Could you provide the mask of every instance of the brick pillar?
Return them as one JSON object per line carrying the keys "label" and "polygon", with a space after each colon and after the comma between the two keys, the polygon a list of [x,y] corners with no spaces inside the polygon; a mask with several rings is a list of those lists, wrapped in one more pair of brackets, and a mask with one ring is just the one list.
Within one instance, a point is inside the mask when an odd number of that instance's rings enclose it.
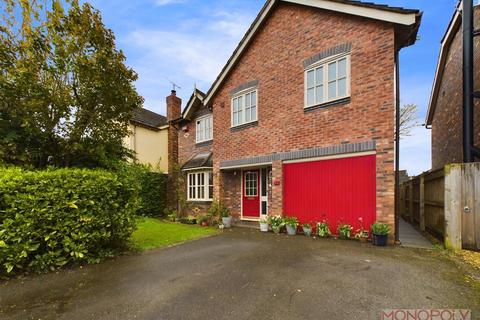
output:
{"label": "brick pillar", "polygon": [[270,206],[269,215],[283,215],[283,186],[284,182],[283,177],[283,165],[282,161],[274,161],[272,164],[272,194]]}
{"label": "brick pillar", "polygon": [[178,154],[178,130],[172,122],[180,118],[181,114],[181,99],[176,96],[176,91],[172,90],[171,95],[166,98],[167,108],[167,120],[169,124],[168,133],[168,176],[169,174],[167,193],[167,204],[169,208],[178,210],[178,181],[179,177]]}

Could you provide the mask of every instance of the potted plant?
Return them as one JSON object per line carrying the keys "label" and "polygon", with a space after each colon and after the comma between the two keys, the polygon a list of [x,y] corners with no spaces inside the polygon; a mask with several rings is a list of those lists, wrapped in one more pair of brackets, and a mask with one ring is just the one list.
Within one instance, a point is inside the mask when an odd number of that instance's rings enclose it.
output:
{"label": "potted plant", "polygon": [[297,228],[298,224],[298,219],[295,217],[285,217],[284,220],[285,226],[286,224],[287,234],[290,235],[296,235]]}
{"label": "potted plant", "polygon": [[377,221],[371,226],[373,236],[372,243],[377,246],[386,246],[388,242],[388,236],[390,232],[390,229],[388,225]]}
{"label": "potted plant", "polygon": [[226,207],[222,205],[221,204],[220,211],[220,215],[222,218],[222,222],[226,229],[227,228],[231,228],[232,222],[232,218],[230,214],[230,210]]}
{"label": "potted plant", "polygon": [[310,237],[311,235],[312,227],[310,223],[304,223],[302,226],[303,231],[305,235],[305,236]]}
{"label": "potted plant", "polygon": [[355,239],[359,240],[361,242],[365,242],[367,241],[369,237],[369,233],[367,229],[366,231],[363,226],[363,218],[359,216],[360,228],[356,230],[355,237]]}
{"label": "potted plant", "polygon": [[351,235],[351,231],[353,228],[348,224],[347,224],[342,223],[338,225],[338,234],[341,239],[350,239]]}
{"label": "potted plant", "polygon": [[269,230],[269,221],[268,217],[262,217],[259,222],[260,226],[260,231],[263,232],[268,232]]}
{"label": "potted plant", "polygon": [[201,226],[205,227],[209,225],[209,217],[207,216],[200,216],[198,220]]}
{"label": "potted plant", "polygon": [[219,229],[223,230],[225,228],[224,224],[221,223],[217,226],[219,226]]}
{"label": "potted plant", "polygon": [[281,230],[284,225],[284,221],[282,217],[280,216],[270,216],[269,218],[269,222],[271,226],[273,231],[275,234],[279,234]]}
{"label": "potted plant", "polygon": [[326,220],[323,220],[323,221],[317,224],[317,226],[318,236],[322,238],[326,238],[330,236],[331,234],[331,233],[330,229]]}

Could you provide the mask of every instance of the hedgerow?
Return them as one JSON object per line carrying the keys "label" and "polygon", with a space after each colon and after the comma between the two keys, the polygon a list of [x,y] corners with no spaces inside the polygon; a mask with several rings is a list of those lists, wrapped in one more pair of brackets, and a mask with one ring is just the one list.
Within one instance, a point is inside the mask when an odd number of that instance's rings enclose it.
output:
{"label": "hedgerow", "polygon": [[49,169],[41,171],[32,171],[16,168],[0,168],[0,275],[29,271],[42,272],[70,264],[95,263],[114,254],[126,244],[135,227],[136,214],[141,202],[139,195],[141,186],[137,178],[126,170],[122,173],[102,170],[72,169]]}

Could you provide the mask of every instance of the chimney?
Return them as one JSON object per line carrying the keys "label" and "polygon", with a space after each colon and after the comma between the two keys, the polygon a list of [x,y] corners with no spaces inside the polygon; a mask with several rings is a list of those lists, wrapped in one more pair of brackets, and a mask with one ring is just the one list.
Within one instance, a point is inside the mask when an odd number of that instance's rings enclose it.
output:
{"label": "chimney", "polygon": [[168,96],[166,100],[167,104],[167,118],[168,122],[180,118],[181,112],[181,99],[176,96],[176,91],[172,89],[170,96]]}
{"label": "chimney", "polygon": [[172,90],[170,95],[166,98],[167,110],[167,120],[169,124],[168,133],[168,177],[167,206],[171,209],[178,210],[178,184],[179,174],[178,151],[178,129],[176,124],[171,122],[178,119],[181,117],[181,99],[176,96],[176,91]]}

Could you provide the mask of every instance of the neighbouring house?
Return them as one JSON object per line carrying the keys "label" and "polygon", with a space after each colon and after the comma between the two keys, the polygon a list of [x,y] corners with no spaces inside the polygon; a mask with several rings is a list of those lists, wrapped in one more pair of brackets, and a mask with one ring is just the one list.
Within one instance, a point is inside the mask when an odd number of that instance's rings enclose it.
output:
{"label": "neighbouring house", "polygon": [[396,85],[398,51],[415,43],[421,19],[421,11],[345,0],[268,0],[207,93],[195,90],[182,113],[178,105],[182,102],[173,94],[166,99],[172,104],[168,108],[178,133],[178,159],[185,182],[183,189],[191,206],[187,211],[191,214],[208,207],[213,199],[217,199],[229,207],[237,223],[252,223],[267,215],[297,216],[301,222],[313,222],[328,219],[333,231],[340,222],[349,223],[355,228],[360,227],[359,217],[363,218],[365,228],[378,219],[394,227],[394,117],[398,92]]}
{"label": "neighbouring house", "polygon": [[[432,169],[439,169],[450,163],[463,163],[463,157],[463,44],[462,16],[461,12],[462,4],[460,1],[442,40],[438,62],[426,119],[426,126],[431,130],[432,154]],[[474,40],[474,78],[476,90],[480,84],[480,40],[477,36]],[[480,112],[474,112],[474,140],[476,145],[480,145]],[[476,5],[474,9],[474,24],[476,28],[480,27],[480,6]],[[478,109],[480,105],[479,100],[475,99],[474,109]]]}
{"label": "neighbouring house", "polygon": [[169,125],[166,117],[158,114],[144,108],[136,110],[129,124],[130,135],[124,139],[124,145],[135,153],[137,163],[151,165],[153,169],[157,169],[165,173],[168,173],[168,131]]}

